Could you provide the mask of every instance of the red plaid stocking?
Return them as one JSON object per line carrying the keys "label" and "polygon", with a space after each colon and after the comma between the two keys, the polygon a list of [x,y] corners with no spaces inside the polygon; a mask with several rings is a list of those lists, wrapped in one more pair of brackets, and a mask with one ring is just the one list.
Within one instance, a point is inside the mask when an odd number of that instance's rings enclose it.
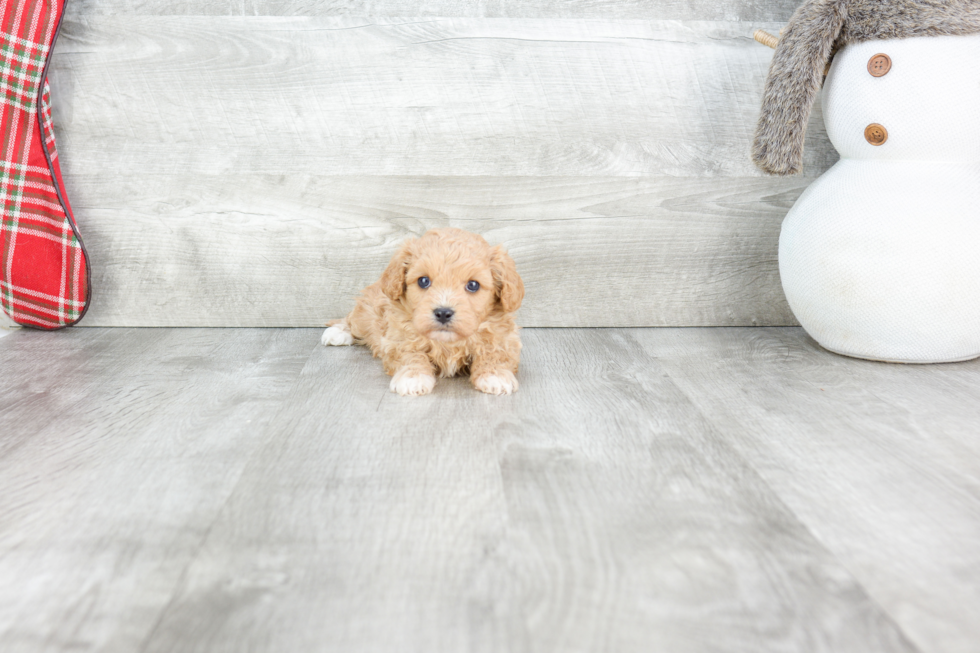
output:
{"label": "red plaid stocking", "polygon": [[0,193],[2,212],[0,224],[0,305],[18,324],[45,329],[57,329],[77,323],[87,310],[90,296],[88,260],[68,203],[55,148],[46,71],[66,0],[0,0],[0,101]]}

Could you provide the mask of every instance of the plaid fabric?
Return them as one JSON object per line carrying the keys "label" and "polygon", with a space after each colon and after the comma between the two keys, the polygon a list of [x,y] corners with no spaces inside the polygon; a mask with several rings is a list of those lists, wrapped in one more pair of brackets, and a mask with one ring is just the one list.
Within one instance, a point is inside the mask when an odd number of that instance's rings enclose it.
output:
{"label": "plaid fabric", "polygon": [[70,207],[67,202],[56,153],[50,106],[50,94],[45,76],[46,66],[66,0],[0,0],[0,139],[0,210],[0,306],[18,324],[46,329],[60,328],[76,323],[86,311],[90,293],[87,257],[76,229]]}

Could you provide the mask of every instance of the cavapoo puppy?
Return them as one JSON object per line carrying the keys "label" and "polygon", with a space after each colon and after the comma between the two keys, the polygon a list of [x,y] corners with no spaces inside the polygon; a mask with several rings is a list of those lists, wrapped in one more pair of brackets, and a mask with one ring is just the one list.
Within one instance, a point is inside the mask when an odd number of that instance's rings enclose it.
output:
{"label": "cavapoo puppy", "polygon": [[423,395],[433,391],[437,378],[469,373],[472,384],[480,391],[495,395],[512,393],[518,389],[517,373],[521,346],[514,315],[524,297],[524,287],[513,260],[501,246],[490,247],[481,236],[453,228],[430,230],[421,237],[405,242],[391,260],[379,281],[365,288],[348,317],[336,321],[324,332],[321,341],[324,346],[364,344],[383,362],[386,373],[392,376],[389,389],[401,395]]}

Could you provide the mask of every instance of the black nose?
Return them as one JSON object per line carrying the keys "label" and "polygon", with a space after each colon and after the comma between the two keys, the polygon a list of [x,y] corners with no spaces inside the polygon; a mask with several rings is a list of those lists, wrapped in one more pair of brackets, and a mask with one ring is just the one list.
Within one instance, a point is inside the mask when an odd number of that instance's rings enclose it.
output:
{"label": "black nose", "polygon": [[447,324],[452,318],[454,314],[454,310],[450,308],[446,307],[441,307],[434,309],[433,314],[437,321],[443,324]]}

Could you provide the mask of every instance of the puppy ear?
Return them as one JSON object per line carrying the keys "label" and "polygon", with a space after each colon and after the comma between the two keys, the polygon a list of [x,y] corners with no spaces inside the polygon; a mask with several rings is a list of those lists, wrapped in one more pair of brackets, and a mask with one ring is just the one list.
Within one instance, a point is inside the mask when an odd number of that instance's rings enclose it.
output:
{"label": "puppy ear", "polygon": [[502,246],[498,245],[491,249],[491,272],[494,280],[494,284],[502,307],[505,312],[514,312],[520,307],[525,293],[523,281],[517,272],[514,261]]}
{"label": "puppy ear", "polygon": [[380,279],[381,288],[385,295],[392,301],[397,301],[403,296],[405,289],[405,277],[412,258],[412,245],[416,240],[411,240],[404,243],[392,258],[389,264]]}

